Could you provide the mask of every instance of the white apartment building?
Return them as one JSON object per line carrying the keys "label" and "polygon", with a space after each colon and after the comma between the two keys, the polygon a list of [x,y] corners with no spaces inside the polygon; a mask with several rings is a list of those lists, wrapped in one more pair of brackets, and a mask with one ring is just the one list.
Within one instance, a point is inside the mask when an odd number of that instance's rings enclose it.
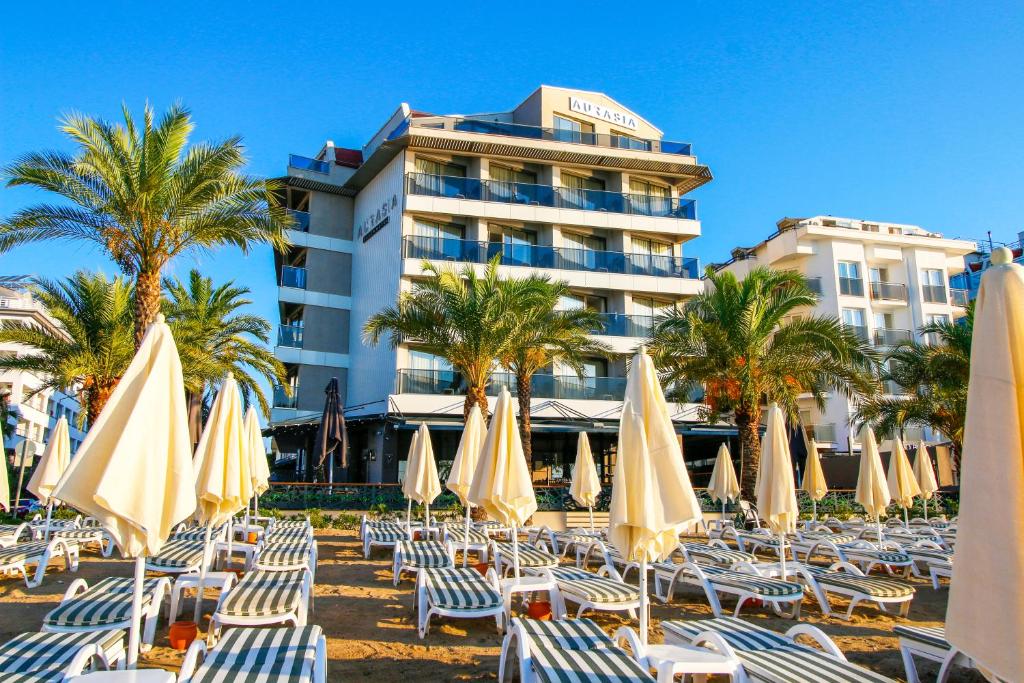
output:
{"label": "white apartment building", "polygon": [[[901,341],[920,337],[919,327],[937,320],[952,321],[964,314],[968,298],[966,290],[949,288],[950,277],[964,271],[964,256],[976,250],[975,242],[947,238],[916,226],[827,216],[816,216],[808,218],[784,218],[777,223],[778,231],[754,247],[734,249],[731,260],[721,267],[741,278],[755,267],[764,266],[803,273],[820,298],[813,313],[837,317],[882,351]],[[850,431],[850,417],[855,407],[848,398],[834,393],[827,397],[825,409],[820,411],[809,396],[802,401],[801,422],[811,428],[817,441],[826,449],[847,453],[859,449],[858,437]],[[938,439],[940,435],[910,429],[907,439]],[[896,396],[903,391],[898,385],[886,387]]]}
{"label": "white apartment building", "polygon": [[[65,392],[46,390],[33,394],[42,384],[42,380],[31,372],[0,370],[0,395],[7,395],[10,412],[8,419],[16,429],[14,435],[4,441],[5,454],[10,455],[17,444],[27,439],[35,445],[37,455],[41,455],[53,428],[61,415],[68,418],[72,453],[76,452],[85,435],[78,424],[82,408],[74,396]],[[7,320],[34,323],[60,335],[60,325],[46,312],[45,308],[26,291],[14,288],[0,287],[0,324]],[[32,353],[32,349],[16,344],[0,343],[0,355],[22,355]]]}
{"label": "white apartment building", "polygon": [[[625,359],[649,332],[658,310],[677,305],[702,289],[700,266],[687,247],[702,231],[695,204],[686,194],[712,179],[687,143],[668,142],[653,123],[602,93],[542,86],[508,112],[467,115],[436,115],[401,105],[360,150],[341,149],[328,142],[314,159],[291,156],[284,195],[299,222],[290,251],[276,256],[282,324],[276,353],[289,369],[293,397],[277,391],[272,430],[279,451],[302,460],[323,404],[323,390],[332,375],[341,381],[350,430],[350,481],[394,481],[402,476],[409,437],[420,421],[429,422],[439,460],[453,457],[461,428],[464,382],[446,362],[407,343],[367,347],[360,337],[365,321],[421,278],[423,260],[442,266],[481,268],[493,255],[500,255],[503,274],[545,273],[572,286],[563,306],[599,310],[604,323],[594,333],[616,350],[616,359],[589,358],[583,377],[556,366],[535,377],[532,412],[537,480],[557,480],[567,475],[579,430],[588,431],[598,460],[608,466],[625,383]],[[697,419],[693,405],[676,406],[681,432]],[[492,378],[491,394],[514,381],[498,372]],[[717,449],[720,434],[707,447]]]}

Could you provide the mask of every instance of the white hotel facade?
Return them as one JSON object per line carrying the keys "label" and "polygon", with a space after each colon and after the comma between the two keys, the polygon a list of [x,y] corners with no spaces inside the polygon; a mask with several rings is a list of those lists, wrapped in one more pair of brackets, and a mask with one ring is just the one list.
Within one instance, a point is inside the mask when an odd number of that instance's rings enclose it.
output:
{"label": "white hotel facade", "polygon": [[[610,470],[614,432],[625,384],[625,359],[648,333],[658,310],[678,305],[701,290],[701,271],[687,244],[702,232],[695,201],[686,195],[713,178],[688,144],[668,142],[651,122],[601,93],[542,86],[509,112],[474,115],[433,115],[401,105],[361,150],[341,149],[328,142],[315,158],[290,157],[284,198],[300,224],[291,234],[293,247],[276,257],[281,320],[276,354],[288,367],[292,396],[276,391],[272,430],[278,451],[309,473],[307,454],[328,381],[336,376],[342,387],[350,433],[350,481],[394,481],[401,478],[409,437],[422,420],[431,427],[439,460],[453,457],[462,421],[463,380],[440,358],[424,353],[413,343],[367,347],[360,337],[365,321],[422,277],[423,260],[443,266],[480,268],[497,253],[505,275],[542,272],[569,283],[573,293],[561,305],[594,308],[604,321],[594,333],[616,350],[615,359],[589,358],[583,378],[556,366],[535,377],[532,409],[537,481],[556,481],[567,475],[578,431],[588,431],[604,474]],[[680,433],[694,430],[686,448],[714,452],[723,432],[702,436],[692,404],[674,406]],[[495,374],[492,393],[510,378]]]}

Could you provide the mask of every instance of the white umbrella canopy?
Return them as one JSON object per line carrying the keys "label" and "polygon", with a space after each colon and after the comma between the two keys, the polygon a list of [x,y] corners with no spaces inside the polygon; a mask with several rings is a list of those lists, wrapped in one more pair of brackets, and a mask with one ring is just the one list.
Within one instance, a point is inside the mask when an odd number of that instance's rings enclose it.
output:
{"label": "white umbrella canopy", "polygon": [[457,495],[465,510],[465,524],[463,556],[463,566],[468,565],[468,553],[471,503],[468,496],[482,448],[485,434],[485,428],[479,405],[473,405],[465,422],[463,433],[445,486]]}
{"label": "white umbrella canopy", "polygon": [[961,478],[958,529],[946,622],[946,637],[952,645],[994,675],[1006,681],[1019,680],[1024,667],[1024,590],[1024,510],[1019,502],[1024,499],[1024,267],[1011,263],[1012,253],[1001,247],[992,252],[992,266],[983,276],[975,310],[963,451],[965,460]]}
{"label": "white umbrella canopy", "polygon": [[769,407],[767,415],[767,428],[762,443],[761,453],[755,488],[758,512],[768,523],[769,527],[779,535],[779,550],[782,578],[786,579],[785,552],[785,534],[795,531],[799,515],[792,464],[784,417],[782,411],[774,401]]}
{"label": "white umbrella canopy", "polygon": [[570,490],[570,494],[575,502],[582,507],[587,507],[590,514],[590,529],[594,532],[593,509],[601,492],[601,483],[594,462],[587,432],[580,432],[578,439],[577,452],[572,475]]}
{"label": "white umbrella canopy", "polygon": [[[435,460],[428,428],[425,424],[421,424],[412,442],[404,481],[402,487],[403,492],[410,501],[410,515],[412,502],[417,502],[425,506],[425,528],[429,529],[430,524],[429,513],[429,506],[442,491]],[[411,525],[411,518],[406,521]]]}
{"label": "white umbrella canopy", "polygon": [[247,450],[249,455],[250,473],[254,495],[258,497],[269,488],[270,473],[268,461],[258,415],[254,407],[250,406],[246,412],[244,423],[246,435]]}
{"label": "white umbrella canopy", "polygon": [[5,466],[0,467],[0,507],[2,507],[4,511],[9,513],[11,512],[10,489],[6,464],[4,462]]}
{"label": "white umbrella canopy", "polygon": [[127,664],[134,667],[138,652],[145,556],[159,554],[174,526],[192,515],[196,508],[193,465],[181,365],[171,332],[161,314],[149,328],[137,353],[51,495],[98,519],[125,558],[136,558],[132,613]]}
{"label": "white umbrella canopy", "polygon": [[707,491],[713,501],[719,501],[722,506],[722,519],[725,520],[725,506],[728,501],[737,500],[740,494],[740,489],[730,453],[727,444],[723,442],[720,446],[712,472]]}
{"label": "white umbrella canopy", "polygon": [[51,519],[53,506],[60,503],[50,495],[70,463],[70,440],[68,423],[66,417],[62,416],[57,422],[52,432],[51,437],[45,448],[42,456],[27,486],[28,490],[36,496],[41,503],[46,505],[47,513],[44,534],[44,541],[49,541]]}
{"label": "white umbrella canopy", "polygon": [[877,443],[872,430],[869,425],[864,425],[861,434],[861,451],[855,497],[855,501],[864,507],[867,516],[874,517],[879,527],[879,540],[881,540],[880,516],[885,513],[891,499]]}
{"label": "white umbrella canopy", "polygon": [[908,510],[913,504],[913,498],[922,494],[901,439],[897,437],[892,442],[892,448],[887,476],[887,485],[891,498],[904,508],[905,522],[909,522],[908,517]]}
{"label": "white umbrella canopy", "polygon": [[807,441],[807,455],[801,489],[813,501],[813,517],[816,521],[816,503],[828,493],[828,488],[821,463],[816,441],[812,438]]}
{"label": "white umbrella canopy", "polygon": [[913,465],[913,469],[914,475],[918,483],[924,503],[924,519],[928,520],[928,501],[932,498],[939,488],[926,444],[923,440],[918,443],[917,451]]}

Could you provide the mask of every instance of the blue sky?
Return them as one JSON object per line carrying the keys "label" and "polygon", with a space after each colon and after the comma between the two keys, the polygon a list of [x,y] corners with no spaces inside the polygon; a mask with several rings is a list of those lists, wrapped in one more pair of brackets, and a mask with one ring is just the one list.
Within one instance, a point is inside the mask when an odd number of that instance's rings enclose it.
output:
{"label": "blue sky", "polygon": [[[689,141],[716,179],[696,193],[704,235],[686,248],[705,262],[723,259],[736,244],[751,244],[770,233],[779,217],[822,213],[912,223],[953,236],[981,238],[991,229],[997,241],[1015,239],[1024,183],[1021,75],[1024,71],[1024,3],[660,3],[652,6],[626,3],[388,3],[301,2],[76,4],[18,3],[6,8],[0,32],[0,164],[25,151],[65,146],[55,127],[57,115],[70,109],[116,118],[122,100],[138,111],[147,99],[160,110],[176,99],[193,109],[198,140],[244,135],[252,174],[281,175],[289,152],[313,154],[328,137],[343,146],[361,146],[401,101],[438,114],[508,110],[541,83],[603,91],[657,124],[669,139]],[[259,247],[247,257],[232,249],[184,258],[172,266],[181,275],[196,263],[217,279],[232,277],[253,289],[258,311],[276,322],[276,297],[269,249]],[[101,254],[84,244],[46,244],[0,255],[0,272],[61,276],[81,267],[115,272]],[[41,198],[26,190],[0,189],[0,217]]]}

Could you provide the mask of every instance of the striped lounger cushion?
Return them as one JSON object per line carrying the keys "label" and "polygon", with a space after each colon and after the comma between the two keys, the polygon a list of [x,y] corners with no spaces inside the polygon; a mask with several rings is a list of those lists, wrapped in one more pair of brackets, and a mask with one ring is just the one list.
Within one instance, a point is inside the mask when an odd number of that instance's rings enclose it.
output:
{"label": "striped lounger cushion", "polygon": [[729,549],[728,550],[705,544],[697,543],[684,543],[683,546],[691,557],[695,560],[703,560],[715,564],[730,566],[738,562],[754,562],[758,560],[753,554]]}
{"label": "striped lounger cushion", "polygon": [[[5,548],[0,548],[0,566],[26,561],[34,561],[42,557],[48,546],[47,542],[39,541],[13,545]],[[74,547],[74,542],[69,541],[68,544]]]}
{"label": "striped lounger cushion", "polygon": [[8,683],[15,681],[64,681],[62,670],[68,666],[83,647],[98,645],[105,651],[124,639],[126,631],[120,630],[74,633],[35,632],[19,634],[0,646],[0,679]]}
{"label": "striped lounger cushion", "polygon": [[634,602],[639,600],[640,594],[638,587],[609,578],[600,576],[576,567],[557,567],[550,570],[558,585],[564,592],[580,596],[589,601],[596,604],[613,604]]}
{"label": "striped lounger cushion", "polygon": [[310,523],[306,520],[281,520],[274,523],[272,530],[287,529],[301,529],[309,531],[310,527]]}
{"label": "striped lounger cushion", "polygon": [[283,529],[277,529],[267,532],[265,539],[267,543],[292,543],[306,541],[310,539],[311,535],[308,529],[288,528]]}
{"label": "striped lounger cushion", "polygon": [[844,571],[833,571],[820,567],[805,565],[805,569],[811,573],[819,584],[829,587],[856,591],[875,598],[898,598],[911,596],[915,595],[915,589],[912,585],[895,579],[867,576],[858,576]]}
{"label": "striped lounger cushion", "polygon": [[932,548],[907,548],[904,552],[916,561],[944,564],[951,564],[953,559],[953,552],[945,550]]}
{"label": "striped lounger cushion", "polygon": [[797,645],[778,634],[733,617],[722,617],[713,619],[685,621],[662,621],[662,627],[666,634],[671,633],[678,634],[687,640],[705,631],[713,631],[721,635],[728,644],[735,649],[748,675],[757,680],[770,681],[774,683],[805,683],[809,681],[827,681],[839,683],[892,683],[892,679],[830,656],[820,651]]}
{"label": "striped lounger cushion", "polygon": [[518,619],[520,626],[530,640],[530,647],[538,678],[546,683],[588,683],[592,681],[601,681],[606,683],[649,682],[653,680],[648,672],[623,650],[616,648],[608,637],[595,623],[587,619],[543,622],[535,620]]}
{"label": "striped lounger cushion", "polygon": [[901,552],[880,550],[873,550],[862,548],[848,548],[841,546],[839,547],[849,556],[885,564],[907,564],[911,562],[911,558],[906,554]]}
{"label": "striped lounger cushion", "polygon": [[858,539],[855,534],[830,533],[822,532],[806,532],[802,534],[804,540],[812,542],[817,541],[825,541],[840,545],[850,543]]}
{"label": "striped lounger cushion", "polygon": [[[559,558],[552,554],[537,548],[519,543],[518,548],[519,563],[521,568],[548,568],[558,566],[559,562]],[[496,545],[504,560],[511,564],[513,561],[513,545],[510,543],[503,542]]]}
{"label": "striped lounger cushion", "polygon": [[58,538],[64,540],[81,542],[98,541],[105,539],[105,534],[101,528],[90,528],[86,529],[77,529],[57,531],[52,534],[50,538]]}
{"label": "striped lounger cushion", "polygon": [[745,573],[710,565],[701,565],[701,569],[713,585],[726,586],[746,591],[761,597],[770,598],[798,597],[802,596],[803,590],[800,584],[773,578],[761,577]]}
{"label": "striped lounger cushion", "polygon": [[0,539],[8,539],[13,538],[14,534],[21,528],[20,525],[0,525]]}
{"label": "striped lounger cushion", "polygon": [[444,609],[459,610],[482,609],[493,608],[503,604],[502,596],[489,584],[484,579],[477,570],[469,568],[458,568],[426,569],[425,583],[430,602],[434,606]]}
{"label": "striped lounger cushion", "polygon": [[409,568],[441,568],[450,567],[454,564],[442,544],[436,541],[403,541],[398,544],[398,548],[401,552],[402,566]]}
{"label": "striped lounger cushion", "polygon": [[[52,627],[62,627],[89,628],[105,626],[129,620],[131,615],[131,605],[133,593],[134,579],[126,577],[105,578],[91,586],[84,592],[57,606],[44,616],[44,625]],[[158,579],[146,579],[143,585],[143,608],[151,603],[158,583]]]}
{"label": "striped lounger cushion", "polygon": [[779,543],[779,537],[759,534],[752,534],[737,532],[737,538],[747,543],[758,543],[765,546],[774,547],[778,547]]}
{"label": "striped lounger cushion", "polygon": [[916,627],[901,625],[895,625],[893,628],[894,633],[899,636],[915,642],[940,649],[949,650],[951,647],[945,636],[944,628],[938,627]]}
{"label": "striped lounger cushion", "polygon": [[258,617],[286,616],[296,611],[301,604],[304,573],[300,571],[277,572],[258,570],[248,573],[228,594],[218,609],[218,613],[229,616]]}
{"label": "striped lounger cushion", "polygon": [[232,628],[226,631],[215,647],[209,652],[191,680],[195,683],[305,683],[311,681],[316,655],[316,644],[323,632],[319,626],[311,625],[298,628]]}
{"label": "striped lounger cushion", "polygon": [[569,650],[581,650],[608,647],[613,647],[614,643],[608,635],[593,621],[589,619],[546,621],[516,618],[520,628],[529,636],[532,641],[543,640],[549,641],[552,647]]}
{"label": "striped lounger cushion", "polygon": [[[482,546],[488,543],[489,539],[485,532],[479,530],[471,529],[468,534],[468,544]],[[459,528],[448,527],[448,536],[451,541],[457,545],[462,545],[466,543],[466,533],[464,528],[458,527]]]}
{"label": "striped lounger cushion", "polygon": [[183,540],[172,540],[165,545],[159,555],[147,558],[146,564],[156,570],[179,570],[198,565],[202,562],[204,551],[204,545],[203,541]]}
{"label": "striped lounger cushion", "polygon": [[376,525],[367,527],[366,532],[370,539],[379,543],[393,543],[408,539],[409,535],[404,525],[396,523],[377,523]]}
{"label": "striped lounger cushion", "polygon": [[[205,542],[206,534],[206,527],[201,527],[199,528],[190,528],[177,532],[172,535],[172,540],[195,541]],[[218,533],[216,530],[211,530],[211,539],[216,538]]]}
{"label": "striped lounger cushion", "polygon": [[261,551],[256,561],[261,566],[284,567],[305,565],[309,563],[311,552],[311,545],[304,543],[286,543],[280,544],[274,543]]}

